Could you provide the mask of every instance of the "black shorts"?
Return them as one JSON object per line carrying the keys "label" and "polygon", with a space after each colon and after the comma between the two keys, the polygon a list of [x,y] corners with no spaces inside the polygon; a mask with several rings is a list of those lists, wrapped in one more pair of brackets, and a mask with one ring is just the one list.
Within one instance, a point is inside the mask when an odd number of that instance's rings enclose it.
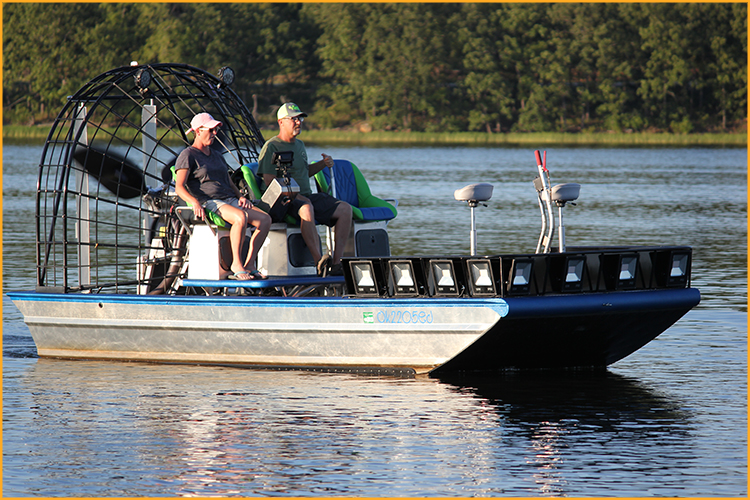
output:
{"label": "black shorts", "polygon": [[[325,193],[313,193],[307,197],[311,201],[317,223],[332,226],[337,222],[332,218],[334,213],[340,204],[344,202]],[[295,198],[290,204],[286,214],[293,216],[299,222],[298,212],[304,203]]]}

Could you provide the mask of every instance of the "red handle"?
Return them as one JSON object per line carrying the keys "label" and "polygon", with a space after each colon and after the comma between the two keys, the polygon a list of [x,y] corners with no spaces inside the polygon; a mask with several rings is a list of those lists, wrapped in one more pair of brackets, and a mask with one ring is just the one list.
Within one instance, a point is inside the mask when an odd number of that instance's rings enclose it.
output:
{"label": "red handle", "polygon": [[544,158],[543,160],[539,150],[535,150],[535,155],[537,163],[538,166],[542,166],[543,170],[547,173],[546,160],[546,151],[544,151]]}

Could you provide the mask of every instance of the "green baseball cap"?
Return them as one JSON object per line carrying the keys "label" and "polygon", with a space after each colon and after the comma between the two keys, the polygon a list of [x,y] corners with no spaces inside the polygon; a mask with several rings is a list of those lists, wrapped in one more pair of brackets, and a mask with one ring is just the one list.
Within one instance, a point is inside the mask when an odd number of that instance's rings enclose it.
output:
{"label": "green baseball cap", "polygon": [[307,117],[308,115],[300,110],[300,108],[294,103],[289,102],[283,104],[279,109],[277,113],[277,119],[287,118],[285,117],[293,118],[299,116],[303,117]]}

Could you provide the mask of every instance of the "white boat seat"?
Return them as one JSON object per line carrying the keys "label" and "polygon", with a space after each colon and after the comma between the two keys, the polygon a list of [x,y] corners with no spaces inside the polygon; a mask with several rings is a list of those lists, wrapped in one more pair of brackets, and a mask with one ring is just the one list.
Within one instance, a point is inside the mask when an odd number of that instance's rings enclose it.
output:
{"label": "white boat seat", "polygon": [[566,183],[562,184],[556,185],[551,188],[551,200],[559,206],[564,206],[565,203],[574,201],[578,199],[580,192],[580,184],[576,183]]}
{"label": "white boat seat", "polygon": [[478,202],[487,201],[491,198],[493,190],[493,185],[486,183],[478,183],[472,184],[459,189],[454,192],[454,197],[457,201]]}
{"label": "white boat seat", "polygon": [[471,210],[470,250],[472,255],[476,255],[476,248],[477,236],[475,220],[475,208],[481,204],[485,206],[482,202],[487,201],[491,198],[493,190],[493,185],[486,183],[471,184],[459,189],[454,192],[454,198],[458,201],[466,201]]}

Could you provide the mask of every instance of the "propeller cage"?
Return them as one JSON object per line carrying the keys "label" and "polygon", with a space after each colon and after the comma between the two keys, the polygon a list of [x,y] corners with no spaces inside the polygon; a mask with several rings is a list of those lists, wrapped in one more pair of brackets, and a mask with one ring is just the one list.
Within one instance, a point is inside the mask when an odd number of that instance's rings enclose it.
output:
{"label": "propeller cage", "polygon": [[150,289],[158,285],[139,275],[136,268],[154,256],[163,256],[165,271],[151,281],[165,280],[170,255],[181,250],[180,226],[169,213],[175,201],[170,170],[181,150],[191,144],[190,121],[196,113],[207,112],[223,123],[216,145],[229,164],[236,167],[257,160],[263,139],[258,126],[247,107],[230,87],[208,72],[183,64],[155,64],[123,67],[105,72],[88,82],[68,100],[52,126],[39,163],[36,215],[37,290],[60,292],[109,289],[119,293],[134,292],[145,285]]}

